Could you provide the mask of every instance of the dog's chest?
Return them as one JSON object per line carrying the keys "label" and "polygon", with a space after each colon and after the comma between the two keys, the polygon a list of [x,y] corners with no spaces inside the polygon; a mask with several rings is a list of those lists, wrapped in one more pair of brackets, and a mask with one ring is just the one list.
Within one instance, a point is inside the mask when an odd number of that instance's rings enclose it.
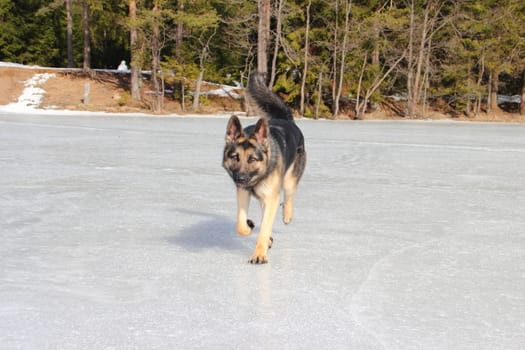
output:
{"label": "dog's chest", "polygon": [[253,186],[252,192],[254,196],[261,200],[264,200],[268,198],[273,197],[280,194],[282,183],[281,177],[278,172],[275,171],[263,179],[254,187]]}

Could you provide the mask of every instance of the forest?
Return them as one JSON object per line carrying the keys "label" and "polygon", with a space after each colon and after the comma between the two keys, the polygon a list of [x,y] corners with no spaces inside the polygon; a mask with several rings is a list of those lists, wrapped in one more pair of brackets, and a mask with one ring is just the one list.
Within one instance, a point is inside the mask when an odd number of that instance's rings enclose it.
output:
{"label": "forest", "polygon": [[452,115],[473,116],[502,110],[512,113],[525,113],[525,12],[525,0],[370,0],[209,0],[0,0],[0,61],[51,67],[81,68],[87,75],[94,68],[116,69],[123,59],[130,65],[130,98],[140,102],[146,85],[157,97],[151,108],[156,111],[162,110],[162,98],[169,97],[197,111],[202,81],[244,86],[251,71],[258,70],[266,73],[269,85],[300,115],[310,118],[332,118],[342,114],[358,120],[375,109],[388,108],[403,117],[421,117],[431,108]]}

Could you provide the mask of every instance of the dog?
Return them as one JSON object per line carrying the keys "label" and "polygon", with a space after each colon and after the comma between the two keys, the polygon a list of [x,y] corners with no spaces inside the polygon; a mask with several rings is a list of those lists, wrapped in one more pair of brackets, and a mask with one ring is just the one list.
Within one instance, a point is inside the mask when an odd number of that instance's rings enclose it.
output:
{"label": "dog", "polygon": [[286,225],[292,221],[294,194],[305,169],[306,161],[306,154],[303,134],[295,123],[290,109],[279,96],[275,94],[266,86],[264,75],[256,72],[250,75],[246,93],[246,100],[258,111],[261,117],[256,123],[243,129],[239,118],[233,114],[227,124],[225,142],[222,165],[235,183],[237,191],[237,220],[236,229],[239,234],[243,236],[249,235],[255,227],[254,222],[247,217],[251,196],[257,197],[262,207],[262,219],[255,249],[249,261],[253,264],[264,264],[268,262],[267,251],[273,245],[272,229],[276,214],[280,204],[281,192],[284,191],[283,220]]}

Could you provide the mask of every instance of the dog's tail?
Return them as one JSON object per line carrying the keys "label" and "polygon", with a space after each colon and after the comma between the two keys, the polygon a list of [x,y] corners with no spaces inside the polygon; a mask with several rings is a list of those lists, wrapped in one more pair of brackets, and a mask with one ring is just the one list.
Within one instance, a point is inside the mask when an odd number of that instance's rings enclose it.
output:
{"label": "dog's tail", "polygon": [[291,109],[288,107],[282,99],[268,88],[265,81],[265,75],[259,72],[255,72],[250,75],[247,88],[248,103],[251,103],[258,111],[262,115],[270,119],[272,118],[289,120],[293,121],[293,117]]}

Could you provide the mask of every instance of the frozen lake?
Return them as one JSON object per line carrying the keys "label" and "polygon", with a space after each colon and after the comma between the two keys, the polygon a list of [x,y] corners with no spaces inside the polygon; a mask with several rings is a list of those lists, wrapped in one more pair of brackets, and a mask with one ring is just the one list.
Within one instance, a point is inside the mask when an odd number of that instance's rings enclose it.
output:
{"label": "frozen lake", "polygon": [[[0,122],[0,349],[499,349],[524,349],[525,337],[525,125],[477,124],[442,122],[371,122],[297,121],[305,135],[309,163],[297,194],[294,220],[288,227],[276,220],[268,265],[254,266],[247,263],[255,243],[256,234],[244,239],[235,233],[235,187],[220,164],[227,117],[139,117],[83,115],[13,115],[1,113]],[[260,215],[257,203],[252,201],[251,216],[258,225]]]}

